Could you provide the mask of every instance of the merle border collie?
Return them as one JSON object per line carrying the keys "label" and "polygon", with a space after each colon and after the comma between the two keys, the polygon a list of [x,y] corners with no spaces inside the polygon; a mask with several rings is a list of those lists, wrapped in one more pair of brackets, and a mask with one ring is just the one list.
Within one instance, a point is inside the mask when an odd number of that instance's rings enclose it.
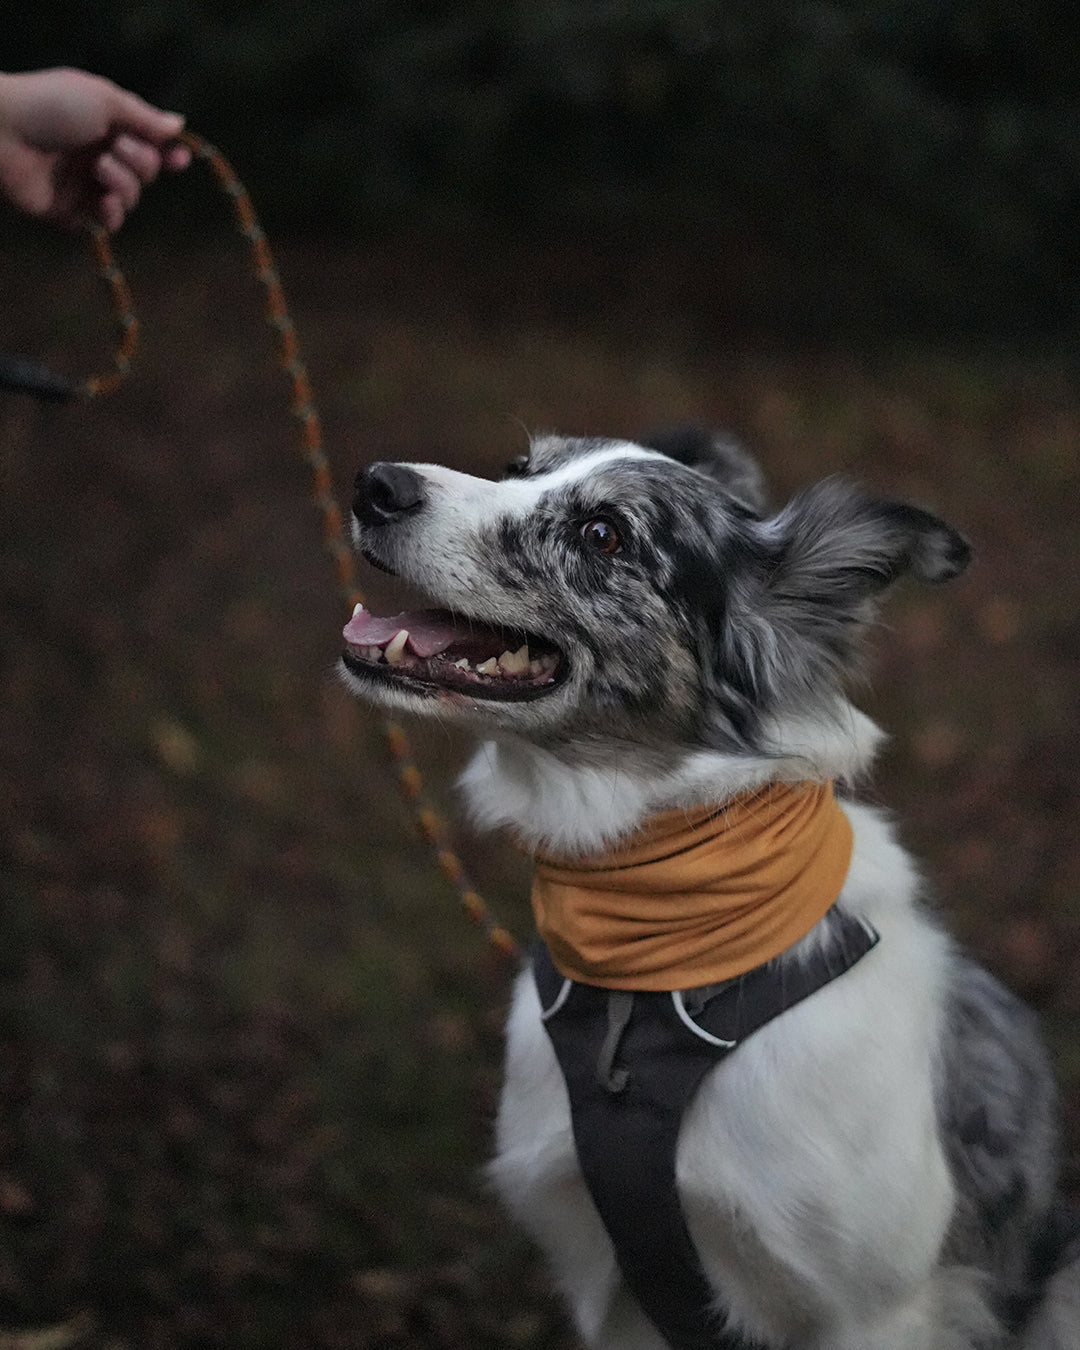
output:
{"label": "merle border collie", "polygon": [[[384,709],[461,723],[484,739],[461,781],[474,821],[507,828],[527,849],[574,858],[612,849],[656,813],[723,802],[772,783],[834,782],[854,837],[850,866],[835,908],[875,932],[877,945],[850,970],[772,1020],[706,1073],[681,1119],[673,1184],[716,1311],[716,1344],[818,1350],[1076,1350],[1080,1345],[1080,1250],[1072,1217],[1060,1200],[1057,1094],[1032,1015],[952,942],[927,904],[926,886],[884,814],[851,795],[869,767],[881,734],[843,692],[883,591],[904,576],[935,583],[958,575],[970,558],[966,541],[940,519],[912,505],[874,499],[835,479],[812,486],[773,512],[756,463],[729,438],[686,430],[634,442],[541,436],[497,483],[431,464],[372,464],[357,476],[355,545],[371,563],[423,589],[437,608],[380,619],[360,611],[346,629],[342,672],[351,690]],[[515,986],[492,1178],[511,1211],[543,1248],[584,1342],[607,1350],[657,1350],[670,1343],[633,1299],[578,1164],[567,1087],[545,1028],[537,983],[527,968]],[[834,929],[823,919],[818,931],[772,961],[771,969],[793,972],[812,941],[827,950]]]}

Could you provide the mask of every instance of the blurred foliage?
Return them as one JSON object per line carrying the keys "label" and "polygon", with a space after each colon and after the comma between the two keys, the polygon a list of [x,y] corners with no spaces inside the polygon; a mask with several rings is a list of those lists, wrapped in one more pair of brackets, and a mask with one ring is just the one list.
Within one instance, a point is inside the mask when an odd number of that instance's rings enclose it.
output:
{"label": "blurred foliage", "polygon": [[738,0],[722,5],[704,0],[394,0],[332,0],[306,7],[282,0],[128,0],[92,7],[81,0],[43,0],[0,40],[0,68],[13,69],[66,61],[98,70],[188,114],[191,124],[232,154],[275,227],[463,230],[493,223],[529,232],[699,239],[703,248],[749,250],[759,266],[790,270],[789,304],[796,321],[816,332],[886,319],[911,328],[1060,328],[1077,320],[1076,241],[1080,236],[1080,9],[1058,0],[1015,6],[996,0]]}

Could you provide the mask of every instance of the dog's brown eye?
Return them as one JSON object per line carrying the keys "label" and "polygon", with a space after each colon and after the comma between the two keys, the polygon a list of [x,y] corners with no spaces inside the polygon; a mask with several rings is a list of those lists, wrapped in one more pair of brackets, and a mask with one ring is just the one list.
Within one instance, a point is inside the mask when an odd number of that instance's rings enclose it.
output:
{"label": "dog's brown eye", "polygon": [[588,546],[599,551],[611,554],[618,552],[621,547],[621,541],[618,533],[613,525],[608,521],[602,518],[598,518],[585,523],[581,529],[581,537]]}

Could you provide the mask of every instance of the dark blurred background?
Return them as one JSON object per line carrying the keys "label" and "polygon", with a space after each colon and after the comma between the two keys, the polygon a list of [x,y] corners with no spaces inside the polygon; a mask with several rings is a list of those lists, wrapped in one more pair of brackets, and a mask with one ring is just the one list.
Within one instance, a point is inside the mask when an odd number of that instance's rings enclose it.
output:
{"label": "dark blurred background", "polygon": [[[680,420],[729,427],[761,458],[778,495],[835,471],[938,509],[974,540],[977,566],[945,591],[902,590],[889,605],[859,702],[892,733],[868,796],[894,810],[956,932],[1039,1009],[1063,1083],[1070,1190],[1080,1183],[1080,954],[1078,461],[1077,252],[1080,222],[1080,11],[1055,3],[583,3],[203,3],[157,0],[101,6],[40,0],[0,33],[0,70],[80,64],[177,110],[236,163],[274,241],[322,411],[339,490],[368,458],[434,459],[491,474],[521,450],[526,429],[626,435]],[[482,1178],[499,1078],[500,1027],[511,973],[458,911],[397,797],[377,721],[335,683],[341,614],[249,259],[209,176],[201,166],[152,188],[115,243],[143,325],[132,378],[108,401],[55,407],[0,393],[0,1350],[190,1347],[569,1347],[574,1344],[539,1262],[494,1205]],[[28,352],[75,376],[107,364],[112,322],[83,242],[0,212],[0,350]],[[525,866],[510,846],[463,832],[460,846],[501,920],[526,937]],[[449,812],[465,740],[430,726],[416,735],[432,795]],[[359,579],[377,608],[399,600],[366,569]]]}
{"label": "dark blurred background", "polygon": [[230,147],[272,228],[368,235],[433,230],[453,235],[493,229],[534,239],[589,240],[619,247],[689,241],[744,278],[761,319],[823,338],[887,322],[918,332],[1053,330],[1078,319],[1075,277],[1080,234],[1078,60],[1080,20],[1075,6],[1050,0],[1019,6],[984,0],[825,0],[819,3],[681,0],[404,3],[219,3],[159,0],[91,7],[74,0],[46,0],[0,40],[6,68],[73,62],[103,72],[188,116],[207,138]]}

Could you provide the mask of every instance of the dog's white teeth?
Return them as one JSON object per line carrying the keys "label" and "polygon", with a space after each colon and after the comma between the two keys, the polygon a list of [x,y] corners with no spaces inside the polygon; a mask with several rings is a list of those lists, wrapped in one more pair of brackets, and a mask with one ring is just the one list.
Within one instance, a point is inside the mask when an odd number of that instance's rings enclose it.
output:
{"label": "dog's white teeth", "polygon": [[354,619],[359,615],[364,612],[364,606],[362,602],[357,602],[353,610],[352,615]]}
{"label": "dog's white teeth", "polygon": [[402,628],[387,645],[384,652],[386,660],[389,664],[394,665],[400,663],[403,657],[404,649],[409,636],[408,630]]}
{"label": "dog's white teeth", "polygon": [[364,659],[374,663],[378,663],[382,655],[382,650],[377,646],[372,645],[361,648],[361,653]]}
{"label": "dog's white teeth", "polygon": [[516,652],[504,651],[499,657],[497,662],[499,670],[506,676],[511,677],[523,675],[528,671],[530,664],[528,646],[526,642]]}
{"label": "dog's white teeth", "polygon": [[467,658],[461,658],[453,663],[454,667],[460,670],[467,670],[471,667]]}
{"label": "dog's white teeth", "polygon": [[476,671],[481,674],[489,676],[495,675],[498,671],[499,662],[498,658],[492,657],[476,666]]}

